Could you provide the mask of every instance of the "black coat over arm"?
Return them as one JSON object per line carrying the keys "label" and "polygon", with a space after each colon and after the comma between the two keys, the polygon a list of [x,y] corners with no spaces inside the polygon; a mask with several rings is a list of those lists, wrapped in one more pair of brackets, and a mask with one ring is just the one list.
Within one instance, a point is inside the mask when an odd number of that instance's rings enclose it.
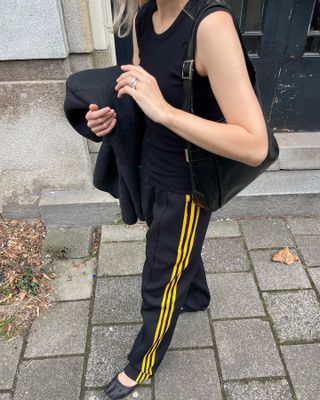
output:
{"label": "black coat over arm", "polygon": [[[145,125],[144,113],[131,96],[126,94],[117,99],[117,92],[114,88],[117,84],[116,80],[123,72],[119,65],[105,68],[89,69],[71,74],[66,81],[66,91],[64,105],[64,111],[67,119],[73,128],[81,135],[95,142],[102,142],[96,161],[93,177],[93,183],[96,188],[109,193],[119,200],[123,223],[130,224],[136,223],[138,218],[143,221],[145,220],[142,212],[140,186],[141,173],[140,158],[142,142]],[[89,104],[97,104],[99,109],[108,106],[114,109],[117,115],[117,122],[112,131],[102,137],[98,137],[87,125],[86,114],[89,110]]]}

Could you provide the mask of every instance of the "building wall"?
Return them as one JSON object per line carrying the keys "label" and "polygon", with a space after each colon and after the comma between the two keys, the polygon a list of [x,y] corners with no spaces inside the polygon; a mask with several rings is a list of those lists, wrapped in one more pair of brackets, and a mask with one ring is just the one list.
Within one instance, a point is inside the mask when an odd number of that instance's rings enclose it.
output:
{"label": "building wall", "polygon": [[104,27],[103,23],[111,22],[111,8],[109,0],[28,0],[5,0],[0,2],[1,25],[0,30],[0,193],[0,208],[10,204],[19,205],[37,214],[39,197],[43,188],[52,188],[58,190],[92,188],[92,170],[87,141],[70,127],[62,110],[65,93],[65,81],[70,74],[82,69],[108,66],[115,63],[114,38]]}

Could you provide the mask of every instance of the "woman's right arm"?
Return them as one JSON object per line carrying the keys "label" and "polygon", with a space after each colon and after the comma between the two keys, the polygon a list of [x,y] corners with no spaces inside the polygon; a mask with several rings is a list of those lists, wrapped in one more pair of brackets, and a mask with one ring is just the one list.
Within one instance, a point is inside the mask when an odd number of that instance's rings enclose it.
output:
{"label": "woman's right arm", "polygon": [[[116,114],[114,110],[110,110],[110,107],[105,107],[99,110],[97,104],[89,104],[89,110],[86,115],[87,122],[87,126],[98,136],[103,136],[111,132],[117,122],[116,118]],[[136,34],[135,25],[135,20],[137,13],[136,14],[133,22],[132,33],[133,55],[132,63],[135,65],[139,65],[140,61],[139,56],[139,52]]]}

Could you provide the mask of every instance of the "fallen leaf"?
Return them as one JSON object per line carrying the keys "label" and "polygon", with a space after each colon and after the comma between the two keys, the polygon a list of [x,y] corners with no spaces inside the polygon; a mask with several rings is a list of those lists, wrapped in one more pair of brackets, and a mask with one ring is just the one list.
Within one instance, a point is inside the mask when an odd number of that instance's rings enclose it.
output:
{"label": "fallen leaf", "polygon": [[299,261],[299,257],[292,254],[289,249],[288,246],[286,246],[277,252],[273,254],[272,253],[271,259],[272,261],[286,263],[284,264],[291,265],[296,261]]}
{"label": "fallen leaf", "polygon": [[25,296],[26,298],[27,293],[25,291],[21,291],[19,294],[19,298],[20,300],[24,300]]}
{"label": "fallen leaf", "polygon": [[45,273],[43,273],[44,278],[49,280],[53,280]]}

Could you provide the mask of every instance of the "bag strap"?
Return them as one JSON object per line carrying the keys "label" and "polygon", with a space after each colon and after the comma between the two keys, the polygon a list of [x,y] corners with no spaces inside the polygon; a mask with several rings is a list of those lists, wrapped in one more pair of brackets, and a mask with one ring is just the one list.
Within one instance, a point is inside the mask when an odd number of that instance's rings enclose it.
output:
{"label": "bag strap", "polygon": [[[228,11],[232,17],[237,31],[244,55],[250,79],[254,88],[256,85],[259,90],[256,80],[256,73],[248,54],[242,38],[241,32],[236,18],[228,5],[216,4],[210,4],[203,8],[196,16],[192,27],[191,36],[189,40],[186,52],[186,57],[182,66],[183,91],[182,100],[182,109],[188,112],[194,113],[193,104],[193,83],[194,63],[194,59],[196,40],[196,31],[201,19],[202,14],[212,7],[222,7]],[[185,157],[187,162],[190,163],[192,150],[192,144],[186,139]]]}

